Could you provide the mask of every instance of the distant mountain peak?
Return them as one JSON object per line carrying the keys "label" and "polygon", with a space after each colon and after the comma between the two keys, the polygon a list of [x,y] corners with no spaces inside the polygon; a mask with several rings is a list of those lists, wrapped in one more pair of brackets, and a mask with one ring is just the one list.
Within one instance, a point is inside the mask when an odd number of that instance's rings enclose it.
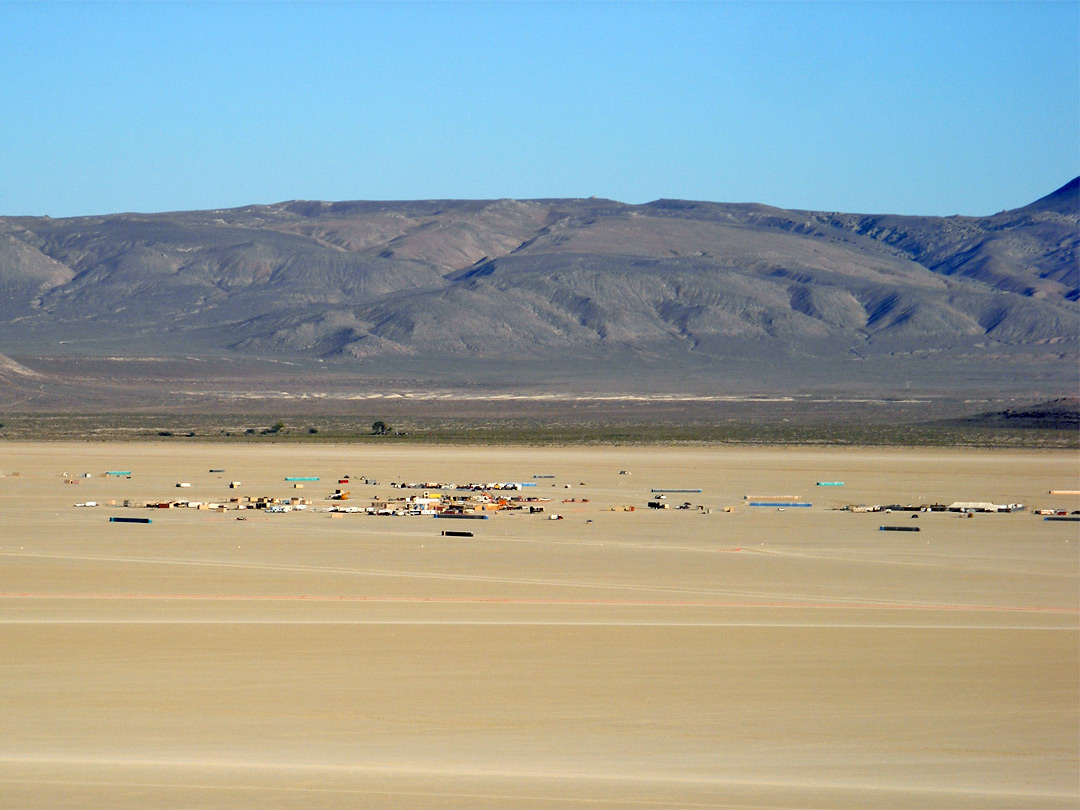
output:
{"label": "distant mountain peak", "polygon": [[[24,356],[235,356],[379,365],[408,376],[425,364],[443,376],[468,363],[514,376],[522,362],[578,371],[613,383],[660,373],[676,378],[719,379],[738,361],[758,375],[789,365],[788,381],[814,374],[865,374],[887,382],[886,364],[916,377],[938,367],[949,385],[979,375],[1075,381],[1080,240],[1076,227],[1080,185],[1074,180],[1026,208],[989,217],[948,218],[793,211],[762,205],[662,199],[638,206],[604,199],[360,201],[292,201],[215,211],[115,215],[72,219],[0,218],[0,353]],[[0,361],[0,370],[9,380],[26,374]]]}
{"label": "distant mountain peak", "polygon": [[1070,181],[1051,193],[1026,206],[1022,210],[1052,211],[1064,214],[1080,215],[1080,176]]}

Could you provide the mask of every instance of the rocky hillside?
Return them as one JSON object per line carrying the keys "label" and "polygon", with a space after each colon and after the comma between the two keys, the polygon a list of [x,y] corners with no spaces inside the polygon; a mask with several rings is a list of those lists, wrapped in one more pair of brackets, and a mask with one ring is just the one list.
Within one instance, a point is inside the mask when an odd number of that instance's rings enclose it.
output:
{"label": "rocky hillside", "polygon": [[598,199],[392,202],[292,202],[213,211],[114,215],[65,219],[0,217],[0,351],[33,370],[35,357],[232,357],[313,359],[362,369],[378,363],[434,374],[455,361],[495,369],[512,383],[515,366],[574,364],[615,383],[629,367],[663,367],[677,380],[679,370],[720,374],[728,362],[826,369],[823,379],[859,360],[926,361],[946,379],[954,366],[993,376],[995,369],[1040,369],[1041,377],[1076,376],[1080,274],[1080,191],[1076,180],[1029,206],[986,217],[877,216],[785,210],[763,206],[663,200],[639,206]]}

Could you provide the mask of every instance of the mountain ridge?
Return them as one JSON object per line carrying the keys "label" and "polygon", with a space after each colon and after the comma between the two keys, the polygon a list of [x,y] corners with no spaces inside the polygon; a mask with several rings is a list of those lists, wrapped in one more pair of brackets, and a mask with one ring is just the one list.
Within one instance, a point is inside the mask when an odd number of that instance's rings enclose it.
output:
{"label": "mountain ridge", "polygon": [[867,362],[911,370],[926,386],[959,384],[952,377],[1002,384],[995,376],[1019,375],[1016,385],[1075,382],[1080,296],[1080,177],[1024,207],[984,217],[927,217],[788,210],[764,205],[662,199],[638,205],[603,199],[368,201],[294,201],[201,211],[68,218],[0,217],[0,351],[33,370],[35,357],[196,356],[329,362],[346,374],[364,374],[380,364],[438,382],[441,366],[455,365],[506,383],[541,384],[554,366],[574,363],[608,389],[651,370],[670,379],[713,374],[722,385],[728,367],[756,363],[778,385],[796,385],[800,367],[808,380],[867,386],[893,384],[855,366]]}

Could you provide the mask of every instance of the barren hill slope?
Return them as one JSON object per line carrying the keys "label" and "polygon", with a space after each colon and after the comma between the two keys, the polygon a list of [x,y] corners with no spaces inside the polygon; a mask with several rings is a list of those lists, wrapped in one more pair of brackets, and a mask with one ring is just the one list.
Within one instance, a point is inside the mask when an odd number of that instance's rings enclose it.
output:
{"label": "barren hill slope", "polygon": [[380,202],[291,202],[226,210],[72,218],[0,218],[0,350],[33,370],[37,357],[204,357],[322,360],[345,375],[392,369],[397,377],[421,376],[436,383],[445,369],[507,384],[543,384],[557,368],[569,369],[600,387],[616,389],[653,372],[674,385],[682,378],[723,380],[736,365],[782,384],[893,385],[897,373],[946,388],[982,379],[989,385],[1075,383],[1078,334],[1080,194],[1076,180],[1027,207],[986,217],[910,217],[791,211],[764,206],[664,200],[638,206],[598,199]]}

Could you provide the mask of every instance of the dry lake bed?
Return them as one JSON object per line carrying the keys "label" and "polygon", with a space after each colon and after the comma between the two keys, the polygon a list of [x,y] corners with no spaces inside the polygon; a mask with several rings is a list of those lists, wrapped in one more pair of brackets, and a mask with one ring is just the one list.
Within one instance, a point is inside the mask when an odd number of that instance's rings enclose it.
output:
{"label": "dry lake bed", "polygon": [[[1080,460],[1075,452],[752,448],[504,448],[177,444],[0,444],[0,806],[7,808],[505,808],[1077,808],[1080,791],[1080,523],[1046,521],[1032,514],[858,513],[833,510],[844,504],[986,501],[1078,509],[1078,498],[1047,493],[1080,489]],[[220,500],[239,494],[323,498],[338,488],[351,489],[354,503],[406,494],[387,486],[402,481],[519,481],[538,484],[528,493],[550,498],[544,514],[500,513],[480,522],[404,517],[73,506],[85,501]],[[646,510],[653,489],[702,489],[668,497],[710,510]],[[810,508],[750,508],[747,495],[801,495]],[[151,524],[109,523],[109,516],[151,517]],[[880,525],[918,525],[920,532],[881,532]],[[296,491],[285,476],[320,477]],[[473,538],[440,536],[447,529],[473,531]],[[380,483],[337,485],[345,475]]]}

